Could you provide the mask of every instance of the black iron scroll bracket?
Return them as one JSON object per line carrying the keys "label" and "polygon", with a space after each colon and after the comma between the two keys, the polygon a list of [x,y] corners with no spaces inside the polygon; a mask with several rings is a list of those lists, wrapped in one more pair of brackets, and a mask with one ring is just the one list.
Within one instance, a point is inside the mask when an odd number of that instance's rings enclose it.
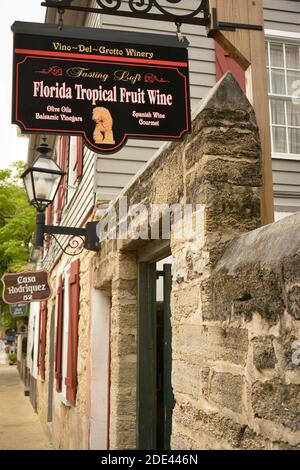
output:
{"label": "black iron scroll bracket", "polygon": [[220,31],[236,31],[236,29],[254,30],[259,31],[263,31],[263,26],[261,25],[249,24],[241,23],[237,23],[218,21],[217,13],[217,9],[216,8],[212,8],[211,20],[211,24],[210,29],[208,35],[209,37],[213,37],[215,32]]}
{"label": "black iron scroll bracket", "polygon": [[43,247],[44,239],[45,235],[49,235],[53,237],[58,243],[61,248],[66,254],[71,255],[71,253],[65,251],[55,235],[63,235],[71,237],[69,245],[72,249],[78,248],[79,244],[76,240],[72,242],[73,239],[79,238],[83,243],[83,247],[88,250],[98,252],[100,248],[99,239],[97,234],[97,230],[98,222],[95,221],[87,223],[85,228],[70,227],[47,225],[45,223],[45,212],[37,212],[36,221],[35,246],[39,247]]}
{"label": "black iron scroll bracket", "polygon": [[199,0],[199,5],[195,10],[185,14],[177,15],[167,10],[169,8],[183,2],[183,0],[166,0],[168,6],[160,6],[160,0],[128,0],[126,10],[122,9],[123,0],[95,0],[100,8],[84,7],[72,5],[73,0],[47,0],[41,3],[41,6],[55,8],[59,11],[63,12],[65,10],[77,11],[87,13],[92,13],[119,16],[136,19],[163,21],[172,22],[176,24],[186,24],[206,26],[210,25],[209,0]]}

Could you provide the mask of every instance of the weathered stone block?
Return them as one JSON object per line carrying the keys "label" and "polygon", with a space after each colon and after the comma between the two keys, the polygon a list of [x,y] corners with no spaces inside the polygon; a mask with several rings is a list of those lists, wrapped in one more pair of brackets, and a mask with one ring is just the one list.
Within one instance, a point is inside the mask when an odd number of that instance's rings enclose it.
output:
{"label": "weathered stone block", "polygon": [[125,253],[121,252],[123,253],[119,253],[116,260],[116,264],[115,277],[120,279],[129,280],[133,280],[137,278],[137,268],[136,253]]}
{"label": "weathered stone block", "polygon": [[193,398],[198,399],[200,394],[200,366],[189,364],[183,361],[173,360],[172,365],[172,384],[174,392],[192,396]]}
{"label": "weathered stone block", "polygon": [[128,304],[125,302],[120,303],[113,305],[112,312],[112,322],[115,327],[120,329],[120,331],[126,329],[136,328],[137,322],[137,306],[136,302]]}
{"label": "weathered stone block", "polygon": [[131,280],[118,279],[113,281],[112,286],[114,299],[115,303],[118,300],[123,299],[132,300],[136,300],[137,296],[137,279]]}
{"label": "weathered stone block", "polygon": [[136,342],[136,336],[135,332],[124,334],[124,332],[113,328],[112,332],[111,347],[114,355],[122,356],[126,355],[135,354],[137,349]]}
{"label": "weathered stone block", "polygon": [[236,364],[244,365],[246,361],[248,349],[248,335],[247,330],[232,328],[224,329],[220,327],[212,326],[207,326],[188,324],[183,324],[178,326],[174,325],[173,332],[173,339],[172,348],[181,359],[192,364],[203,364],[208,361],[227,361]]}
{"label": "weathered stone block", "polygon": [[199,449],[199,444],[196,440],[189,436],[182,434],[182,432],[178,431],[177,431],[176,427],[174,428],[172,432],[171,443],[171,449],[174,450],[192,450]]}
{"label": "weathered stone block", "polygon": [[282,353],[282,358],[285,370],[292,370],[299,371],[299,364],[298,359],[300,356],[298,352],[300,348],[300,343],[299,338],[293,335],[287,333],[276,340],[277,346],[278,344],[278,348]]}
{"label": "weathered stone block", "polygon": [[197,312],[199,305],[199,287],[197,284],[196,286],[175,290],[177,291],[172,291],[171,300],[171,306],[172,318],[176,321],[180,321],[184,318],[188,318],[193,313]]}
{"label": "weathered stone block", "polygon": [[243,399],[244,377],[226,373],[213,372],[209,385],[208,399],[237,413],[241,413],[243,408]]}
{"label": "weathered stone block", "polygon": [[194,436],[198,436],[198,447],[193,448],[204,449],[206,440],[206,432],[209,436],[209,448],[218,450],[220,447],[220,440],[223,444],[224,449],[227,442],[227,448],[238,449],[244,449],[255,450],[264,449],[268,447],[267,441],[262,436],[258,435],[246,425],[238,423],[229,418],[222,415],[222,413],[210,412],[195,408],[192,404],[185,402],[176,405],[173,414],[175,423],[174,428],[177,422],[191,430]]}
{"label": "weathered stone block", "polygon": [[203,181],[207,181],[212,184],[216,183],[227,183],[232,185],[245,186],[261,186],[261,175],[256,159],[252,162],[246,161],[242,161],[238,159],[234,160],[227,160],[223,157],[204,155],[202,165],[197,167],[196,171]]}
{"label": "weathered stone block", "polygon": [[289,314],[295,318],[295,320],[300,320],[300,286],[295,286],[291,288],[290,288],[287,293],[287,310]]}
{"label": "weathered stone block", "polygon": [[260,371],[266,369],[271,369],[275,368],[277,361],[275,352],[273,344],[273,337],[264,337],[260,338],[256,338],[252,341],[253,343],[253,361],[256,368]]}
{"label": "weathered stone block", "polygon": [[[250,158],[257,158],[260,154],[260,145],[258,135],[252,131],[247,129],[240,129],[237,123],[236,127],[206,127],[199,133],[198,137],[201,143],[201,149],[203,154],[212,155],[244,156]],[[195,152],[194,147],[198,147],[196,139],[186,152],[186,160],[192,159]]]}
{"label": "weathered stone block", "polygon": [[113,412],[121,416],[127,416],[134,417],[136,414],[136,389],[132,387],[122,387],[121,391],[118,387],[111,387],[111,391],[110,395],[111,401],[111,408],[115,411]]}
{"label": "weathered stone block", "polygon": [[287,257],[282,260],[283,271],[283,275],[285,282],[290,283],[296,283],[300,282],[300,253],[298,253],[298,254],[291,257]]}
{"label": "weathered stone block", "polygon": [[300,431],[300,410],[299,406],[300,398],[300,385],[291,384],[287,385],[282,382],[278,379],[274,379],[263,383],[256,381],[252,388],[252,405],[255,417],[269,420],[287,427],[295,431]]}
{"label": "weathered stone block", "polygon": [[217,320],[224,320],[232,316],[232,311],[235,317],[243,316],[247,321],[251,320],[254,312],[258,313],[271,324],[277,323],[279,317],[283,315],[284,309],[281,273],[271,269],[264,268],[258,263],[250,263],[240,268],[230,275],[223,270],[213,277],[213,318]]}
{"label": "weathered stone block", "polygon": [[137,370],[135,357],[130,356],[120,357],[122,358],[116,357],[112,357],[111,366],[111,381],[112,385],[120,386],[120,388],[125,387],[131,387],[129,386],[135,387]]}

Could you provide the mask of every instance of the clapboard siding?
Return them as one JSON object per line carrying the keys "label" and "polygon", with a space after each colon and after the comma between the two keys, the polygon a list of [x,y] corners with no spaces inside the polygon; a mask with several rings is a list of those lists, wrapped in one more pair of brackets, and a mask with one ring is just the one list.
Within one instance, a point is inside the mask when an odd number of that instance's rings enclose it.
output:
{"label": "clapboard siding", "polygon": [[280,30],[290,32],[295,32],[300,33],[300,3],[298,0],[294,1],[288,0],[264,0],[264,8],[265,28],[268,29]]}
{"label": "clapboard siding", "polygon": [[[162,141],[142,141],[131,139],[120,151],[110,156],[98,156],[96,164],[96,176],[95,187],[97,194],[97,199],[104,199],[112,194],[116,195],[124,185],[129,183],[130,179],[134,176],[162,144]],[[188,51],[189,55],[190,84],[191,104],[193,109],[199,102],[209,91],[215,83],[215,55],[214,40],[207,38],[205,28],[192,25],[182,25],[182,32],[187,38],[190,44]],[[86,25],[92,27],[102,27],[106,29],[134,31],[154,33],[176,34],[176,27],[174,23],[151,21],[144,21],[105,15],[99,16],[92,14],[87,16]],[[190,7],[185,12],[197,7],[199,1],[191,0],[185,3]],[[170,10],[178,14],[183,10],[174,4]],[[97,7],[95,0],[91,5]]]}
{"label": "clapboard siding", "polygon": [[284,210],[287,212],[296,211],[300,211],[300,161],[287,159],[273,159],[273,180],[274,186],[275,208],[278,210]]}

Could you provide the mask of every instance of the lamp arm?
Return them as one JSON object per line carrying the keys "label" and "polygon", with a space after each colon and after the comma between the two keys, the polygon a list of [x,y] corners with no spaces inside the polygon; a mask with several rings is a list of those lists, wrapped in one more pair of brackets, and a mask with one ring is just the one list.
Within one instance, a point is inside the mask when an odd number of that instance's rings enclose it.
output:
{"label": "lamp arm", "polygon": [[85,248],[92,251],[99,251],[99,241],[96,230],[98,222],[88,222],[85,228],[71,227],[47,225],[45,225],[45,212],[37,212],[36,221],[36,225],[35,244],[39,247],[43,247],[44,237],[45,234],[67,235],[72,236],[85,237]]}

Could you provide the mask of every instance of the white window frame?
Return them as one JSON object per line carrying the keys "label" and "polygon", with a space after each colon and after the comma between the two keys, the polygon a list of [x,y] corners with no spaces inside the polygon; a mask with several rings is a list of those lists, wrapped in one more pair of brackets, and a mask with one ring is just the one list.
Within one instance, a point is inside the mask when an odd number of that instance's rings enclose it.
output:
{"label": "white window frame", "polygon": [[[283,31],[279,30],[265,29],[265,37],[266,41],[282,42],[286,43],[297,44],[300,46],[300,33]],[[295,154],[285,153],[284,154],[272,152],[272,159],[291,160],[300,161],[300,155]],[[272,148],[273,150],[273,135],[271,119],[271,103],[272,95],[268,94],[269,101],[270,123],[270,131]],[[276,95],[276,97],[280,98],[280,95]],[[285,98],[285,95],[282,97]],[[270,50],[269,53],[270,56]]]}

